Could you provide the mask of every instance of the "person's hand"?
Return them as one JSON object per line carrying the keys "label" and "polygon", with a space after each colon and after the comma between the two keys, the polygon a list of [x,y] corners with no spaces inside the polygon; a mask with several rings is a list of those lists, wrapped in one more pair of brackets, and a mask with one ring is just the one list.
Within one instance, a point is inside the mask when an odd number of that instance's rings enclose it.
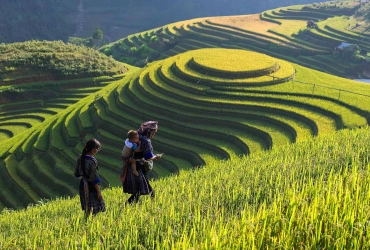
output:
{"label": "person's hand", "polygon": [[163,154],[156,154],[156,160],[157,160],[161,159],[162,155]]}
{"label": "person's hand", "polygon": [[134,175],[139,176],[139,175],[138,171],[134,170],[133,173]]}
{"label": "person's hand", "polygon": [[98,200],[101,200],[102,199],[102,195],[100,191],[98,193]]}

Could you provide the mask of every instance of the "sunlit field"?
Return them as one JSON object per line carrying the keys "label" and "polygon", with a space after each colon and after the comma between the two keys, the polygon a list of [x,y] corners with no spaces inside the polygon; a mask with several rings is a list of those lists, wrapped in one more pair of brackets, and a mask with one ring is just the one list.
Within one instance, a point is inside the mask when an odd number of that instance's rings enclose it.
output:
{"label": "sunlit field", "polygon": [[[0,147],[1,157],[0,207],[21,208],[44,198],[75,194],[78,187],[74,185],[73,168],[85,142],[91,138],[96,138],[103,144],[99,162],[103,186],[120,186],[118,175],[121,162],[119,157],[127,130],[137,129],[144,120],[158,120],[160,128],[153,143],[155,153],[165,153],[163,159],[157,163],[155,170],[150,173],[151,179],[175,175],[181,171],[223,160],[236,160],[245,155],[250,155],[292,143],[303,141],[316,136],[320,136],[342,129],[368,126],[370,109],[368,103],[370,96],[370,85],[356,82],[316,71],[259,53],[242,50],[209,48],[191,51],[153,63],[144,68],[116,78],[103,78],[97,83],[94,79],[79,83],[88,85],[91,91],[85,94],[81,85],[68,89],[59,98],[46,102],[43,112],[50,107],[60,107],[60,111],[53,111],[54,115],[29,117],[26,124],[19,121],[26,116],[11,117],[16,112],[37,111],[28,104],[19,103],[20,110],[4,111],[4,121],[0,121],[4,142]],[[237,53],[244,57],[238,65]],[[9,120],[19,126],[10,126]],[[53,176],[57,176],[57,181],[53,181]]]}
{"label": "sunlit field", "polygon": [[181,171],[179,175],[152,182],[157,194],[154,200],[144,196],[137,205],[124,205],[128,195],[123,195],[121,188],[104,189],[103,194],[108,208],[106,212],[85,221],[83,213],[80,209],[78,197],[57,200],[51,202],[41,201],[36,205],[20,211],[4,210],[0,216],[0,249],[37,249],[41,248],[86,249],[263,249],[271,248],[298,249],[365,249],[370,246],[368,227],[370,196],[369,190],[370,176],[368,175],[370,154],[368,144],[370,137],[369,128],[355,130],[346,130],[323,137],[286,146],[229,161],[213,161],[206,167],[193,171]]}

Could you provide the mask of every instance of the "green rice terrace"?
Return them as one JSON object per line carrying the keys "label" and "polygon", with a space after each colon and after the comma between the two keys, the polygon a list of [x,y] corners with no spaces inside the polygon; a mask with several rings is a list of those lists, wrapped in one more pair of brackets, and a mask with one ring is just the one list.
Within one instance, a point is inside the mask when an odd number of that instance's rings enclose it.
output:
{"label": "green rice terrace", "polygon": [[[0,45],[0,199],[0,249],[317,249],[370,249],[369,190],[370,142],[370,84],[353,81],[347,78],[370,78],[369,62],[370,37],[365,19],[369,7],[352,1],[333,1],[324,3],[285,7],[266,11],[258,15],[201,18],[179,22],[129,36],[102,48],[98,51],[61,42],[34,41]],[[159,129],[153,141],[154,153],[165,153],[149,174],[157,194],[154,200],[144,197],[136,205],[126,206],[119,176],[122,149],[128,130],[136,129],[146,120],[159,120]],[[107,212],[85,219],[78,200],[78,180],[73,174],[76,161],[86,141],[95,137],[103,144],[97,158]],[[362,52],[350,55],[334,50],[342,42],[356,44]],[[307,29],[308,20],[314,21],[315,25]]]}
{"label": "green rice terrace", "polygon": [[131,69],[125,76],[92,78],[66,81],[55,99],[21,102],[1,105],[0,135],[3,142],[0,148],[0,179],[0,207],[20,208],[44,198],[77,194],[77,181],[73,176],[74,166],[86,140],[94,137],[101,141],[102,149],[97,156],[104,187],[121,185],[118,174],[121,163],[120,154],[128,130],[138,128],[143,120],[159,120],[159,131],[153,141],[154,150],[166,153],[160,161],[156,162],[152,177],[162,177],[177,174],[181,171],[223,160],[235,160],[242,156],[276,148],[287,144],[306,140],[314,136],[327,134],[340,129],[366,127],[370,122],[370,85],[360,83],[312,70],[268,55],[242,50],[212,48],[190,51],[151,64],[140,70]]}
{"label": "green rice terrace", "polygon": [[[203,48],[213,48],[217,47],[249,50],[259,52],[331,74],[349,78],[370,78],[364,72],[368,70],[368,63],[364,65],[363,61],[370,61],[362,56],[344,57],[335,53],[335,48],[343,42],[358,44],[361,50],[370,51],[370,34],[357,31],[356,26],[357,21],[353,16],[359,8],[359,4],[351,1],[343,1],[285,7],[266,11],[258,15],[201,18],[170,24],[159,28],[136,34],[131,35],[112,44],[102,47],[101,51],[108,55],[112,55],[116,60],[143,67],[147,61],[163,59],[191,50]],[[307,28],[307,20],[313,20],[316,24],[314,28]]]}

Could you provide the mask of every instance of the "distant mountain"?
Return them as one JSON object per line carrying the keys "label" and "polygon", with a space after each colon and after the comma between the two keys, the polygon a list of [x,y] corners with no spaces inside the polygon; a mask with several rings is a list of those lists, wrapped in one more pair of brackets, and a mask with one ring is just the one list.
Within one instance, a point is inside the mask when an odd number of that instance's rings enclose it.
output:
{"label": "distant mountain", "polygon": [[2,0],[0,11],[0,42],[7,43],[34,39],[43,40],[67,40],[69,36],[77,36],[86,37],[91,35],[95,27],[99,26],[103,31],[107,40],[111,42],[130,34],[164,25],[173,22],[197,17],[223,15],[231,15],[257,13],[267,9],[283,6],[317,2],[324,2],[316,0],[247,0],[163,0],[154,0],[150,1],[138,0],[23,0]]}
{"label": "distant mountain", "polygon": [[75,26],[73,23],[67,21],[65,17],[70,13],[71,17],[74,17],[77,10],[77,0],[57,0],[53,1],[47,0],[1,0],[0,17],[0,42],[10,43],[11,42],[24,41],[33,39],[44,40],[63,40],[70,35]]}

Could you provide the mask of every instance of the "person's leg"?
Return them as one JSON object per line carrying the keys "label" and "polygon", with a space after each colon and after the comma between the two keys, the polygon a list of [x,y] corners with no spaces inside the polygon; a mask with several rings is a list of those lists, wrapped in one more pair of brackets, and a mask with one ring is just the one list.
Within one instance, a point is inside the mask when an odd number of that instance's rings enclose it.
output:
{"label": "person's leg", "polygon": [[132,194],[127,201],[127,203],[131,204],[132,203],[137,203],[139,201],[140,193],[135,193],[137,194]]}
{"label": "person's leg", "polygon": [[136,162],[133,158],[132,161],[133,159],[132,163],[130,159],[131,166],[133,173],[135,176],[139,176],[139,172],[138,174],[136,166]]}
{"label": "person's leg", "polygon": [[131,195],[127,201],[128,204],[130,204],[134,201],[135,197],[135,194]]}
{"label": "person's leg", "polygon": [[148,184],[150,196],[152,199],[155,198],[155,191],[150,184],[150,183],[146,174],[144,176]]}
{"label": "person's leg", "polygon": [[155,191],[153,188],[150,194],[150,196],[153,200],[155,197]]}

